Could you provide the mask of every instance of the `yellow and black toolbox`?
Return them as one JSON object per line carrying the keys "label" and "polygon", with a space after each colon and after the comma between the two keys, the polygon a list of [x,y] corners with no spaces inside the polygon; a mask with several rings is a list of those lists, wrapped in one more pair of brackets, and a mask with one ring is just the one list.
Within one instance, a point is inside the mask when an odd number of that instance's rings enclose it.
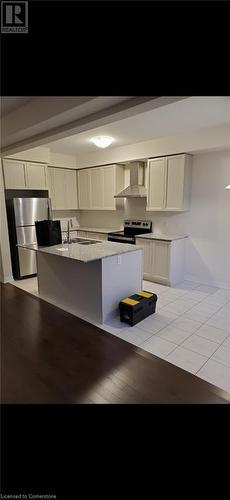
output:
{"label": "yellow and black toolbox", "polygon": [[145,291],[141,291],[129,297],[122,299],[119,304],[120,318],[120,322],[126,322],[132,326],[133,326],[155,312],[157,299],[157,295],[153,293]]}

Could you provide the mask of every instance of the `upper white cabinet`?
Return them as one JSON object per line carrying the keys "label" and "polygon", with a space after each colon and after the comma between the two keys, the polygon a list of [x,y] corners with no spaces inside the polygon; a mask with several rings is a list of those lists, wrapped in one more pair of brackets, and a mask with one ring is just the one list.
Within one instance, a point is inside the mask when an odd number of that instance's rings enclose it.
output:
{"label": "upper white cabinet", "polygon": [[[115,210],[117,205],[116,204],[116,200],[113,195],[117,194],[124,186],[124,171],[123,167],[113,166],[103,167],[104,190],[104,195],[103,200],[104,210]],[[121,184],[121,188],[119,187]]]}
{"label": "upper white cabinet", "polygon": [[15,160],[4,159],[3,163],[5,186],[6,189],[47,189],[46,170],[46,165],[44,164],[28,162],[23,162]]}
{"label": "upper white cabinet", "polygon": [[25,189],[26,187],[26,175],[25,170],[26,172],[26,166],[25,162],[13,161],[5,159],[4,161],[3,159],[3,166],[4,174],[5,188],[8,189]]}
{"label": "upper white cabinet", "polygon": [[78,178],[78,187],[79,205],[79,209],[89,209],[90,207],[90,170],[88,169],[82,169],[84,170],[80,170],[77,172]]}
{"label": "upper white cabinet", "polygon": [[179,211],[188,210],[190,203],[191,182],[192,168],[192,155],[183,154],[160,158],[153,159],[148,161],[147,187],[148,191],[147,206],[147,210],[154,211]]}
{"label": "upper white cabinet", "polygon": [[47,189],[46,170],[47,169],[46,165],[35,163],[27,163],[26,166],[26,175],[27,187],[30,189]]}
{"label": "upper white cabinet", "polygon": [[78,207],[78,200],[77,179],[77,175],[76,170],[72,170],[64,169],[65,185],[65,199],[66,203],[65,204],[67,209],[77,209]]}
{"label": "upper white cabinet", "polygon": [[47,171],[49,195],[50,195],[53,209],[78,209],[77,179],[76,171],[63,168],[48,167]]}
{"label": "upper white cabinet", "polygon": [[44,163],[40,163],[24,162],[16,160],[8,160],[3,160],[3,165],[5,184],[5,189],[47,189],[46,169],[48,169]]}
{"label": "upper white cabinet", "polygon": [[148,196],[148,209],[155,210],[160,210],[164,209],[165,205],[166,185],[166,171],[167,167],[165,158],[161,158],[159,159],[154,159],[149,162]]}
{"label": "upper white cabinet", "polygon": [[119,204],[124,202],[113,198],[116,193],[123,189],[124,185],[124,169],[122,166],[114,165],[109,166],[88,168],[89,169],[83,169],[78,171],[78,182],[79,204],[79,209],[86,210],[115,210]]}
{"label": "upper white cabinet", "polygon": [[90,188],[91,208],[95,210],[102,210],[104,206],[103,197],[104,199],[103,193],[104,195],[104,178],[103,171],[104,169],[100,167],[96,168],[92,168],[90,172]]}

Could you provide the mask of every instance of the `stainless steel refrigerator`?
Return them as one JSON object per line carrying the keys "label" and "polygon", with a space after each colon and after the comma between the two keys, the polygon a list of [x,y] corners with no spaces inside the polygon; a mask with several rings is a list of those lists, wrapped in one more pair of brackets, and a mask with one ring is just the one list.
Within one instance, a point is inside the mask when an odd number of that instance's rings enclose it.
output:
{"label": "stainless steel refrigerator", "polygon": [[51,218],[51,204],[49,198],[41,198],[35,197],[27,198],[13,198],[13,206],[15,226],[15,245],[14,254],[17,261],[17,269],[15,277],[19,279],[25,277],[36,275],[37,271],[36,262],[36,252],[18,247],[17,244],[32,244],[37,243],[35,225],[35,221],[47,220]]}

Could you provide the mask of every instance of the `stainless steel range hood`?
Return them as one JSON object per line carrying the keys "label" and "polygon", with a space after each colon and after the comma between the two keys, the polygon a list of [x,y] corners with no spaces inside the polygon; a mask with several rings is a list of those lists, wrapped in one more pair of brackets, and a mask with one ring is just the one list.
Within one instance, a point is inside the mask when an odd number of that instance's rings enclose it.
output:
{"label": "stainless steel range hood", "polygon": [[113,197],[118,198],[132,198],[147,197],[147,190],[144,183],[145,175],[145,166],[143,162],[135,162],[130,165],[130,185],[120,192]]}

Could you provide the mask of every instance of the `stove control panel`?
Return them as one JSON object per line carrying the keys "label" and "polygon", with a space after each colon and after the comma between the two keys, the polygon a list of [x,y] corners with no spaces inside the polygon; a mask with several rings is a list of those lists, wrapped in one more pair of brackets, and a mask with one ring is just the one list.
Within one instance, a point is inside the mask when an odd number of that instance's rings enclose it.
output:
{"label": "stove control panel", "polygon": [[150,233],[152,229],[152,221],[140,220],[125,220],[124,223],[124,228],[142,229],[142,228],[146,231],[147,229]]}

